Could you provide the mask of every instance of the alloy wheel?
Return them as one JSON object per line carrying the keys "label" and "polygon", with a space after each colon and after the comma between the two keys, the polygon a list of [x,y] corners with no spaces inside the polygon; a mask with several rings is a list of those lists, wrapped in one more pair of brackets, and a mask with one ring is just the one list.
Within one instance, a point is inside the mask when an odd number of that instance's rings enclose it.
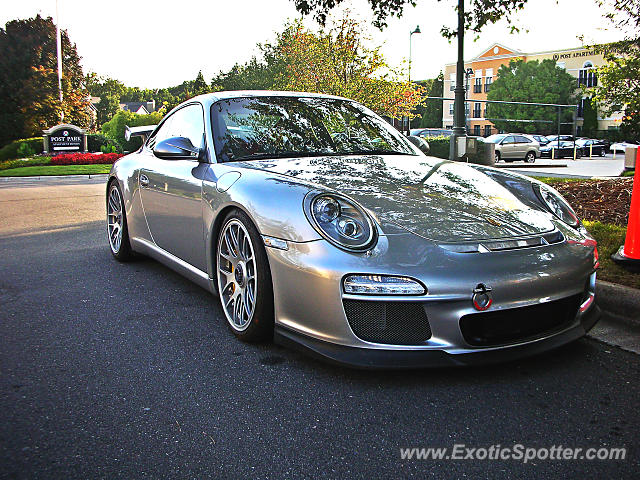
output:
{"label": "alloy wheel", "polygon": [[225,225],[219,238],[217,251],[218,263],[218,283],[220,296],[223,309],[228,321],[233,329],[240,332],[248,328],[255,313],[258,286],[257,281],[255,252],[250,236],[245,226],[238,219],[231,219]]}
{"label": "alloy wheel", "polygon": [[122,244],[123,232],[123,205],[121,196],[117,187],[114,183],[110,188],[107,206],[108,233],[111,250],[115,255],[119,252]]}

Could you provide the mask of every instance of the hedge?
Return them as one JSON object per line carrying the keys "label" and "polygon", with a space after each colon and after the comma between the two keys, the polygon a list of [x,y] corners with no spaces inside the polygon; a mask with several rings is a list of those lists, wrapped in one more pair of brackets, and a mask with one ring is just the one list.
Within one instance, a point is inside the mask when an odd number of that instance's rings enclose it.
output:
{"label": "hedge", "polygon": [[22,139],[13,141],[0,149],[0,161],[16,159],[26,155],[21,155],[17,152],[21,149],[21,152],[28,152],[30,151],[36,154],[42,153],[44,146],[42,137],[33,137],[35,138]]}
{"label": "hedge", "polygon": [[105,164],[112,164],[121,157],[123,156],[123,154],[115,153],[97,154],[89,153],[75,153],[71,154],[63,154],[57,155],[51,158],[50,165],[82,165]]}
{"label": "hedge", "polygon": [[87,147],[89,152],[117,153],[121,153],[122,149],[120,145],[114,139],[110,138],[105,135],[101,134],[88,134],[87,137]]}
{"label": "hedge", "polygon": [[438,137],[425,138],[429,145],[430,149],[429,155],[439,158],[444,159],[449,159],[450,149],[450,138],[442,136]]}

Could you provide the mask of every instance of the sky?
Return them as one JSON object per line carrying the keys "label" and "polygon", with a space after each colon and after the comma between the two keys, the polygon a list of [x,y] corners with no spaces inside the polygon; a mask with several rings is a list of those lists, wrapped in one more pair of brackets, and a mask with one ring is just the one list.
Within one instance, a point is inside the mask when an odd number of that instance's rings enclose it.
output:
{"label": "sky", "polygon": [[[115,78],[130,86],[153,88],[173,86],[194,78],[201,69],[207,82],[221,70],[226,71],[237,62],[243,63],[258,53],[257,44],[272,41],[288,19],[300,18],[292,0],[182,0],[178,2],[163,0],[58,0],[60,25],[67,30],[72,41],[76,43],[85,73],[92,71],[99,75]],[[529,0],[525,8],[516,15],[514,23],[523,31],[510,35],[510,27],[504,20],[486,27],[477,39],[471,34],[465,38],[465,59],[472,58],[496,42],[524,52],[546,51],[582,46],[581,35],[587,44],[620,40],[623,36],[605,20],[595,0]],[[434,78],[447,63],[456,62],[456,43],[450,43],[439,34],[443,25],[456,27],[455,0],[417,0],[417,7],[406,7],[402,19],[392,18],[382,32],[370,26],[371,45],[380,45],[387,60],[394,67],[406,67],[409,54],[409,34],[419,24],[422,33],[412,36],[412,80]],[[56,0],[21,0],[4,4],[0,13],[0,25],[4,26],[9,20],[33,17],[37,14],[56,17]],[[369,24],[372,18],[366,0],[348,0],[348,6],[353,15]],[[311,18],[305,18],[305,24],[312,28],[318,27]]]}

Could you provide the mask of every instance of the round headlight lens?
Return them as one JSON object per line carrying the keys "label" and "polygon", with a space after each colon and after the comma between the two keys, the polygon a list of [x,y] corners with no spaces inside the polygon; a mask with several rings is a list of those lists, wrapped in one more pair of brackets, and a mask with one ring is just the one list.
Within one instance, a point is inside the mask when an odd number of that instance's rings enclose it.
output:
{"label": "round headlight lens", "polygon": [[341,212],[339,203],[335,199],[328,197],[321,197],[314,201],[313,210],[314,216],[323,222],[330,222],[334,220],[339,216]]}
{"label": "round headlight lens", "polygon": [[374,242],[376,234],[373,223],[361,207],[351,200],[340,195],[324,193],[316,195],[305,200],[312,223],[323,237],[339,247],[350,250],[362,250],[370,248]]}
{"label": "round headlight lens", "polygon": [[534,191],[544,206],[553,214],[558,218],[567,224],[575,228],[579,227],[580,222],[576,214],[566,201],[558,193],[543,185],[537,184],[533,184]]}

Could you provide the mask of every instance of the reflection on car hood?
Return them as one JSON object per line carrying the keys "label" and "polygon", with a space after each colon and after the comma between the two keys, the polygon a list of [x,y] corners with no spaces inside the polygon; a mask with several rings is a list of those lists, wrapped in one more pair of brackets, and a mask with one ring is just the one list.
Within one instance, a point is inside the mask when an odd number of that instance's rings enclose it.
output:
{"label": "reflection on car hood", "polygon": [[267,160],[244,162],[240,165],[245,168],[260,169],[317,184],[350,196],[379,217],[425,238],[441,242],[472,241],[537,234],[551,230],[555,227],[546,215],[523,204],[507,189],[483,173],[463,163],[445,161],[432,157],[402,155],[372,156],[338,156]]}

